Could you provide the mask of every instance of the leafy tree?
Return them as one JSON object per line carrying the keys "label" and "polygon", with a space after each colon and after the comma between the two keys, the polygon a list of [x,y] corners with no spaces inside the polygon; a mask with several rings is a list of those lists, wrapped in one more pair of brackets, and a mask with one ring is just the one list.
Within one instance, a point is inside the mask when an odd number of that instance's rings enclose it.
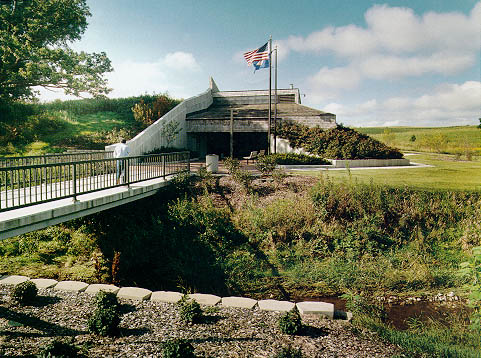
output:
{"label": "leafy tree", "polygon": [[481,130],[481,118],[479,118],[480,125],[479,123],[478,128],[480,128]]}
{"label": "leafy tree", "polygon": [[34,86],[63,89],[66,93],[78,96],[83,93],[88,93],[94,96],[101,96],[110,92],[103,74],[112,70],[110,61],[104,52],[98,53],[75,52],[68,46],[73,42],[80,39],[87,26],[87,17],[91,15],[85,0],[0,0],[0,100],[11,100],[32,98],[36,93]]}

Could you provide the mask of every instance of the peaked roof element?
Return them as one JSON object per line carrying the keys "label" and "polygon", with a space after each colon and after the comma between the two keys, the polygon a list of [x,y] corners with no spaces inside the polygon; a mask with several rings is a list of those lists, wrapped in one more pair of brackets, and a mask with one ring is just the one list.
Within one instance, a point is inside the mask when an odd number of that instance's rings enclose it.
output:
{"label": "peaked roof element", "polygon": [[217,85],[212,77],[211,76],[209,80],[210,84],[210,89],[211,89],[213,93],[218,92],[219,92],[218,86]]}

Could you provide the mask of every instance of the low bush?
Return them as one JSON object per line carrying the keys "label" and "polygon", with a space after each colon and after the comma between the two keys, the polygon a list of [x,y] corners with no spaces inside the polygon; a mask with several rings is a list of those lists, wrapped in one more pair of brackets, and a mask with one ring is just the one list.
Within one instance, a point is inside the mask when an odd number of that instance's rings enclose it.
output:
{"label": "low bush", "polygon": [[263,175],[270,175],[275,169],[277,164],[274,156],[270,155],[263,155],[258,157],[256,163],[256,167],[262,174]]}
{"label": "low bush", "polygon": [[81,353],[79,348],[73,344],[57,340],[54,340],[45,346],[37,356],[39,358],[80,358],[85,356]]}
{"label": "low bush", "polygon": [[26,281],[16,285],[13,290],[11,294],[11,299],[18,304],[25,305],[33,303],[37,296],[38,291],[36,285],[31,281]]}
{"label": "low bush", "polygon": [[96,304],[96,308],[93,314],[88,321],[88,328],[90,332],[104,336],[114,336],[118,334],[120,321],[120,313],[119,306],[116,295],[114,293],[101,291],[95,296]]}
{"label": "low bush", "polygon": [[188,341],[181,339],[172,339],[174,340],[169,340],[163,343],[163,353],[162,358],[195,358],[194,349],[192,345]]}
{"label": "low bush", "polygon": [[189,299],[187,295],[184,295],[181,300],[177,303],[179,311],[180,316],[183,321],[190,323],[198,323],[202,320],[203,316],[203,312],[199,304],[195,300]]}
{"label": "low bush", "polygon": [[299,334],[303,327],[301,318],[298,311],[295,306],[291,311],[287,312],[279,318],[279,328],[281,332],[286,334],[293,335]]}
{"label": "low bush", "polygon": [[230,175],[234,175],[236,171],[238,171],[240,168],[241,163],[240,162],[238,159],[229,157],[226,157],[224,160],[224,165]]}
{"label": "low bush", "polygon": [[276,358],[301,358],[303,357],[302,353],[301,348],[295,349],[290,346],[280,349],[282,350],[273,357]]}

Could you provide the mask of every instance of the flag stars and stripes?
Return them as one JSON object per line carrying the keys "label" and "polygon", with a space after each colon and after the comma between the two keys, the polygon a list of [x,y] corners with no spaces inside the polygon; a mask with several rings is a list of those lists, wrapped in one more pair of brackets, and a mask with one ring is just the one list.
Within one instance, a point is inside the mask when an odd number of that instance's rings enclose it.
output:
{"label": "flag stars and stripes", "polygon": [[268,42],[266,44],[257,49],[244,53],[243,55],[247,62],[249,66],[253,64],[257,67],[256,65],[257,62],[269,60]]}

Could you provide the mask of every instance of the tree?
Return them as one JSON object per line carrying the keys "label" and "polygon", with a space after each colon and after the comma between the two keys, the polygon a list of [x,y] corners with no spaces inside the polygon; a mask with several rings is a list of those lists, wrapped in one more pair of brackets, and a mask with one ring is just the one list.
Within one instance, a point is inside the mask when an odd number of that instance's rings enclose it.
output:
{"label": "tree", "polygon": [[481,130],[481,118],[479,118],[480,125],[479,123],[478,128],[480,128]]}
{"label": "tree", "polygon": [[107,81],[102,75],[113,70],[110,61],[104,52],[98,53],[75,52],[68,46],[73,42],[80,39],[87,27],[87,17],[91,16],[85,0],[0,0],[0,100],[12,100],[33,98],[36,93],[34,86],[63,89],[65,93],[79,96],[83,93],[88,93],[95,97],[107,94],[110,90],[107,86]]}

